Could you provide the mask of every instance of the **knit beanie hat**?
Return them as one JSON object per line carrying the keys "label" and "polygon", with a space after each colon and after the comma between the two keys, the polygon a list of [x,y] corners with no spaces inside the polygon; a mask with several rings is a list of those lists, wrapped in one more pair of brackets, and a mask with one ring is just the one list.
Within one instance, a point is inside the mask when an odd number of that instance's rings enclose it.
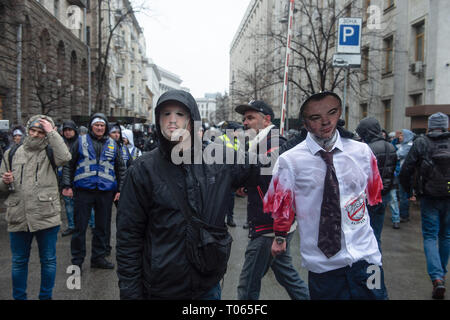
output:
{"label": "knit beanie hat", "polygon": [[447,130],[449,126],[449,120],[447,115],[441,112],[439,112],[432,114],[428,119],[428,129],[442,129]]}

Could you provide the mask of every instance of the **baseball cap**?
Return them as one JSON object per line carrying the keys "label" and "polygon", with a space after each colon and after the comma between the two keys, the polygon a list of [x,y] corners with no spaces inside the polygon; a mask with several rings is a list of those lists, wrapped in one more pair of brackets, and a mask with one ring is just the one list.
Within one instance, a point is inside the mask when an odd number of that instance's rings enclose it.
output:
{"label": "baseball cap", "polygon": [[235,110],[238,113],[244,115],[246,111],[251,110],[252,110],[263,113],[265,115],[270,115],[271,117],[271,121],[273,121],[274,117],[274,113],[271,107],[263,101],[259,100],[252,100],[247,104],[243,104],[236,107]]}

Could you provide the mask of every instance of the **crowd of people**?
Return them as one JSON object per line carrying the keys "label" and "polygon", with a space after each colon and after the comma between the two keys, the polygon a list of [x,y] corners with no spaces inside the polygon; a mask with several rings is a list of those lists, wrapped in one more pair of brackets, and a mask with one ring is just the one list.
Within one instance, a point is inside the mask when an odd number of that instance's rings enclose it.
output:
{"label": "crowd of people", "polygon": [[[445,277],[450,250],[450,137],[447,114],[437,113],[429,117],[427,134],[417,135],[406,128],[387,134],[373,116],[362,119],[354,132],[347,131],[341,118],[342,102],[336,93],[326,91],[311,95],[302,103],[298,117],[299,130],[289,130],[287,137],[280,136],[275,125],[273,108],[263,101],[257,99],[235,107],[235,112],[242,116],[242,123],[228,121],[215,128],[206,123],[198,128],[195,123],[201,122],[198,106],[190,93],[180,90],[171,90],[160,96],[155,109],[155,123],[145,135],[118,123],[111,123],[103,113],[93,114],[85,128],[70,120],[57,127],[49,116],[39,115],[31,117],[25,127],[14,126],[2,152],[0,190],[8,194],[5,202],[7,227],[11,243],[13,299],[27,299],[28,262],[33,238],[37,240],[41,264],[41,285],[39,299],[51,299],[56,275],[56,244],[62,223],[61,212],[67,215],[67,225],[61,236],[71,236],[71,261],[82,273],[86,257],[86,231],[91,227],[92,237],[90,268],[117,269],[121,299],[221,299],[221,281],[226,271],[232,243],[227,227],[236,227],[233,217],[234,197],[247,198],[247,228],[249,237],[237,288],[238,300],[259,300],[262,279],[270,268],[291,299],[388,299],[382,264],[381,236],[386,208],[390,208],[393,229],[409,221],[409,202],[420,199],[424,248],[434,299],[443,299],[445,292]],[[302,264],[308,271],[308,282],[303,281],[292,263],[290,247],[294,232],[299,232]],[[366,285],[371,273],[366,270],[375,266],[380,277],[379,286],[373,287]],[[112,204],[117,207],[116,244],[111,242]],[[269,165],[261,156],[273,160],[274,165],[269,175],[262,173]],[[116,264],[109,259],[114,244],[116,249]],[[239,137],[252,130],[256,134],[242,141]],[[224,158],[231,153],[233,162]]]}

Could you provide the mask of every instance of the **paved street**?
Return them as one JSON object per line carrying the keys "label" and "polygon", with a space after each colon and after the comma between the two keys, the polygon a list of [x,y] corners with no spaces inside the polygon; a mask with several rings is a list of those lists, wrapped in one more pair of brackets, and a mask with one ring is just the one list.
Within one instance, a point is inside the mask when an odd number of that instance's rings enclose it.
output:
{"label": "paved street", "polygon": [[[401,230],[394,230],[391,225],[389,212],[387,213],[382,238],[382,245],[385,276],[385,280],[390,299],[423,300],[431,299],[431,282],[427,274],[420,227],[420,217],[417,205],[412,205],[411,221],[407,223],[401,223]],[[58,259],[57,276],[53,299],[68,300],[87,299],[91,300],[118,299],[119,295],[116,272],[109,270],[89,269],[89,255],[84,267],[80,290],[68,290],[66,283],[69,276],[66,272],[66,268],[70,265],[70,237],[59,237],[57,245],[57,255]],[[227,273],[224,280],[222,299],[235,300],[237,296],[236,289],[242,264],[247,241],[247,231],[242,228],[246,218],[245,199],[236,198],[235,219],[238,226],[230,229],[234,239],[232,251]],[[0,219],[0,271],[0,300],[11,299],[11,255],[9,245],[9,240],[3,210]],[[29,266],[28,293],[29,299],[37,299],[40,281],[40,266],[37,245],[34,240]],[[270,300],[289,299],[284,289],[277,283],[271,269],[262,282],[261,300]],[[298,252],[298,233],[292,241],[292,250],[294,263],[303,279],[307,281],[307,271],[301,267],[301,262]],[[90,246],[91,232],[88,230],[88,253]],[[111,259],[115,262],[114,250]],[[450,293],[445,297],[449,299]]]}

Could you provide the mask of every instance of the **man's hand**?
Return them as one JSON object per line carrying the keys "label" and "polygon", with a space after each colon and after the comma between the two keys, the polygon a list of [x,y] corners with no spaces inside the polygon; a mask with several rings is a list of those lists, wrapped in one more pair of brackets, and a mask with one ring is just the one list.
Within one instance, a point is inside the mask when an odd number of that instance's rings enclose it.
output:
{"label": "man's hand", "polygon": [[273,257],[276,257],[277,255],[282,253],[286,251],[286,242],[285,240],[282,244],[278,244],[276,240],[274,239],[272,244],[271,253]]}
{"label": "man's hand", "polygon": [[5,172],[2,177],[2,181],[6,184],[9,184],[13,182],[14,181],[14,177],[12,172],[10,171],[6,172]]}
{"label": "man's hand", "polygon": [[116,193],[116,194],[113,201],[114,201],[114,202],[119,200],[120,196],[120,193]]}
{"label": "man's hand", "polygon": [[47,134],[52,131],[54,130],[54,128],[48,120],[44,119],[40,119],[39,121],[42,126],[42,127],[46,134]]}
{"label": "man's hand", "polygon": [[72,188],[64,188],[62,192],[63,196],[64,196],[68,197],[73,198],[73,192]]}

